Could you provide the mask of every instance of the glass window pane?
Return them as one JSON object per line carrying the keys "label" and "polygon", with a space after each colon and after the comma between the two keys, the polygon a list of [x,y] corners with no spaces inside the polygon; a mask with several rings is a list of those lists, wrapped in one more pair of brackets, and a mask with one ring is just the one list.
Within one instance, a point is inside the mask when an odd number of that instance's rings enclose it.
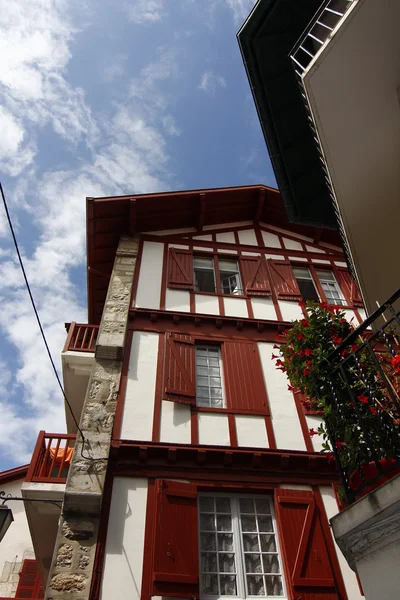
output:
{"label": "glass window pane", "polygon": [[208,497],[200,496],[199,501],[199,507],[201,512],[214,512],[214,498],[210,497]]}
{"label": "glass window pane", "polygon": [[265,596],[264,578],[261,576],[257,576],[247,575],[247,582],[248,594],[254,596]]}
{"label": "glass window pane", "polygon": [[280,571],[278,556],[275,554],[264,554],[262,557],[263,561],[263,565],[264,573],[279,573]]}
{"label": "glass window pane", "polygon": [[260,556],[256,554],[246,554],[245,557],[245,565],[246,573],[263,573],[262,568]]}
{"label": "glass window pane", "polygon": [[271,514],[271,508],[270,503],[268,499],[256,498],[255,501],[256,509],[258,514]]}
{"label": "glass window pane", "polygon": [[219,595],[218,586],[218,575],[211,575],[201,574],[201,595]]}
{"label": "glass window pane", "polygon": [[252,498],[240,498],[240,509],[241,513],[254,513],[254,503]]}
{"label": "glass window pane", "polygon": [[269,576],[265,577],[266,584],[267,594],[273,596],[283,596],[283,590],[282,581],[280,576],[276,576],[268,577]]}
{"label": "glass window pane", "polygon": [[215,520],[214,515],[201,514],[200,517],[200,526],[201,530],[210,531],[214,531],[215,529]]}
{"label": "glass window pane", "polygon": [[215,553],[202,553],[201,556],[201,568],[202,572],[210,572],[217,573],[218,571],[217,558],[217,554]]}
{"label": "glass window pane", "polygon": [[258,521],[259,531],[262,532],[272,532],[273,530],[272,518],[268,516],[258,516]]}
{"label": "glass window pane", "polygon": [[243,543],[244,551],[253,552],[257,552],[260,550],[259,545],[259,539],[257,534],[243,534]]}
{"label": "glass window pane", "polygon": [[237,592],[236,591],[236,577],[234,576],[222,575],[220,577],[220,583],[221,595],[230,596],[236,596]]}
{"label": "glass window pane", "polygon": [[238,273],[239,269],[238,268],[238,262],[235,260],[231,260],[219,259],[219,268],[220,272],[223,271],[229,271],[233,273]]}
{"label": "glass window pane", "polygon": [[200,270],[195,268],[194,271],[194,284],[195,290],[200,291],[211,293],[216,293],[215,284],[215,280],[213,271]]}
{"label": "glass window pane", "polygon": [[194,257],[193,263],[195,268],[197,267],[200,268],[204,268],[213,270],[213,258],[201,257]]}
{"label": "glass window pane", "polygon": [[216,500],[216,508],[217,512],[222,513],[230,513],[231,511],[230,497],[217,497]]}
{"label": "glass window pane", "polygon": [[234,554],[230,553],[229,554],[221,553],[218,555],[219,565],[219,572],[226,573],[233,573],[236,571]]}
{"label": "glass window pane", "polygon": [[310,273],[308,268],[294,267],[293,266],[293,271],[296,278],[311,279],[312,281],[312,277]]}
{"label": "glass window pane", "polygon": [[333,272],[328,270],[318,270],[317,268],[316,273],[317,275],[320,280],[333,281],[335,281],[335,278]]}
{"label": "glass window pane", "polygon": [[[198,406],[208,406],[216,408],[224,408],[224,403],[222,389],[222,385],[220,361],[220,350],[218,346],[211,347],[203,346],[196,346],[196,387],[197,391],[196,398],[196,402]],[[208,399],[205,404],[204,399]]]}
{"label": "glass window pane", "polygon": [[203,387],[197,386],[197,396],[200,398],[209,398],[210,393],[209,392],[209,388],[207,387]]}
{"label": "glass window pane", "polygon": [[251,515],[242,515],[241,518],[242,530],[245,532],[256,532],[257,530],[256,524],[256,520],[255,516]]}
{"label": "glass window pane", "polygon": [[275,536],[273,535],[265,535],[261,534],[260,536],[261,550],[264,552],[276,552],[277,550],[275,540]]}
{"label": "glass window pane", "polygon": [[233,534],[219,533],[218,534],[218,550],[223,551],[229,551],[233,550]]}
{"label": "glass window pane", "polygon": [[197,365],[197,370],[196,368],[197,374],[197,375],[202,376],[208,376],[209,372],[209,369],[205,366],[201,366]]}
{"label": "glass window pane", "polygon": [[216,549],[216,537],[214,533],[201,533],[200,538],[200,549],[202,550],[211,551],[215,551]]}
{"label": "glass window pane", "polygon": [[218,514],[217,517],[217,527],[218,531],[231,531],[232,529],[231,515],[226,515]]}

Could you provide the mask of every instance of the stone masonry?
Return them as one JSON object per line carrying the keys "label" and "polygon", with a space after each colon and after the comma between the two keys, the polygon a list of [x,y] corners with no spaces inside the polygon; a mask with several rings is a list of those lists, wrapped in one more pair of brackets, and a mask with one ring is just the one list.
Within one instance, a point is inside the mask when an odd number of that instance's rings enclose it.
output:
{"label": "stone masonry", "polygon": [[[63,507],[45,596],[46,600],[87,600],[90,593],[100,516],[112,431],[121,376],[123,351],[128,321],[129,306],[137,256],[139,239],[135,238],[121,238],[117,252],[109,285],[96,347],[95,357],[80,421],[80,426],[87,442],[83,445],[81,437],[78,433],[67,481]],[[93,461],[92,458],[106,459]]]}

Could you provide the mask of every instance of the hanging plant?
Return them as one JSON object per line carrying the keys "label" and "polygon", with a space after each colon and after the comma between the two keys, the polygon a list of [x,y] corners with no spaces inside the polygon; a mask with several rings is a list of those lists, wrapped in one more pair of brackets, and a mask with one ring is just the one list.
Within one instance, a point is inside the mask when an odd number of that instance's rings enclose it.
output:
{"label": "hanging plant", "polygon": [[[323,438],[323,452],[332,452],[334,445],[342,465],[348,474],[361,465],[368,463],[372,460],[393,459],[400,456],[400,438],[393,440],[393,427],[399,428],[400,416],[396,402],[399,398],[400,380],[400,353],[393,357],[387,352],[376,353],[373,357],[364,344],[364,339],[360,337],[349,347],[344,348],[333,364],[331,358],[332,353],[355,328],[347,320],[343,310],[323,303],[301,302],[300,305],[306,309],[307,317],[297,321],[281,336],[282,344],[273,347],[279,350],[279,356],[272,355],[278,369],[287,374],[290,381],[289,389],[299,390],[306,398],[303,402],[323,419],[317,430],[311,428],[310,435],[320,434]],[[342,369],[337,369],[340,362]],[[375,363],[379,361],[380,369]]]}

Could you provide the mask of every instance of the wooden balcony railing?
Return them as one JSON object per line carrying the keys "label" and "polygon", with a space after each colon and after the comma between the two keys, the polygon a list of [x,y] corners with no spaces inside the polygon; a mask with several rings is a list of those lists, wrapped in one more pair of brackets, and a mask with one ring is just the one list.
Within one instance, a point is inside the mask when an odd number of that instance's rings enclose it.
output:
{"label": "wooden balcony railing", "polygon": [[99,325],[79,324],[73,322],[70,324],[66,324],[68,334],[63,352],[69,351],[90,352],[95,352],[95,346],[99,328]]}
{"label": "wooden balcony railing", "polygon": [[65,483],[66,481],[75,443],[76,434],[56,434],[40,431],[25,481],[30,482]]}

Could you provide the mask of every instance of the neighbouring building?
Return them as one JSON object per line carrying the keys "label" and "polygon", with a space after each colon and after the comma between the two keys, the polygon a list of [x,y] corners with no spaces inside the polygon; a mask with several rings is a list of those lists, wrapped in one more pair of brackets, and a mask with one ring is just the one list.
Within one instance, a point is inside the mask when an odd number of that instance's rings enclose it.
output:
{"label": "neighbouring building", "polygon": [[[41,598],[40,578],[48,599],[134,600],[167,597],[215,599],[220,597],[355,600],[362,596],[356,579],[334,541],[327,521],[338,512],[335,489],[338,482],[337,470],[308,431],[319,426],[319,416],[306,412],[284,374],[276,369],[271,357],[283,331],[303,313],[298,300],[311,298],[344,307],[348,319],[361,324],[365,317],[360,295],[349,273],[336,231],[289,223],[280,193],[264,185],[87,199],[88,324],[69,323],[62,361],[65,390],[70,406],[66,406],[67,434],[40,432],[30,466],[2,476],[3,490],[26,498],[24,515],[11,504],[15,518],[1,544],[2,595],[6,598]],[[21,572],[20,584],[8,575]]]}
{"label": "neighbouring building", "polygon": [[[399,338],[400,268],[396,260],[400,217],[400,38],[398,34],[400,3],[393,0],[258,0],[237,36],[262,128],[290,222],[337,228],[350,272],[358,283],[369,319],[356,333],[364,339],[369,336],[368,327],[372,328],[375,359],[381,358],[382,345],[394,359]],[[400,577],[396,565],[400,547],[400,513],[397,477],[336,517],[332,522],[335,535],[349,563],[359,574],[367,599],[389,600],[399,595]],[[399,391],[392,380],[384,383],[397,402]],[[357,363],[357,355],[353,355],[341,369]]]}

